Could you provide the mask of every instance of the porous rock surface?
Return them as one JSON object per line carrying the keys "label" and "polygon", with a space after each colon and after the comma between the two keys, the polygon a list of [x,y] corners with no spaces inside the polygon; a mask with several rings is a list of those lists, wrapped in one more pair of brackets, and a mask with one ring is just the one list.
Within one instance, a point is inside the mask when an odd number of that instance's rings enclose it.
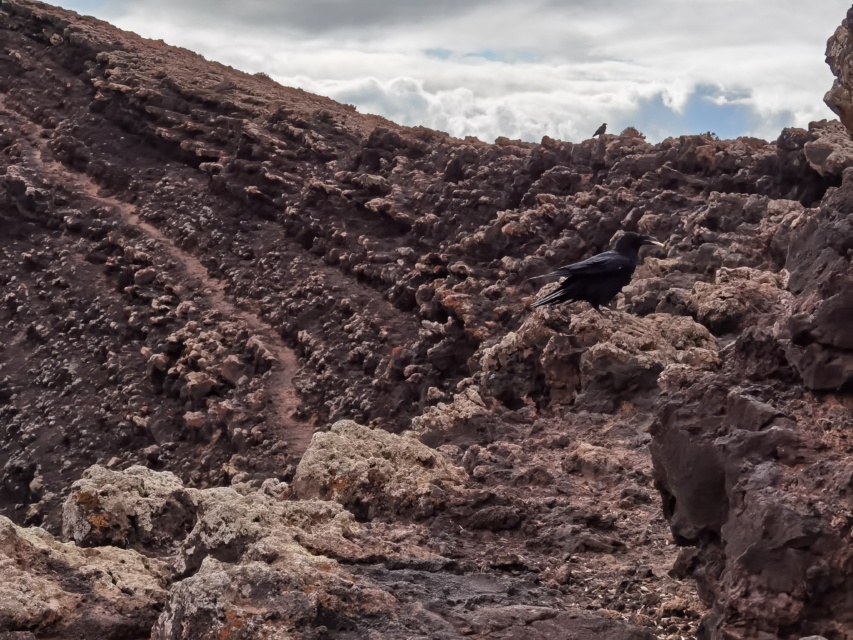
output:
{"label": "porous rock surface", "polygon": [[[783,638],[852,636],[849,465],[853,372],[851,335],[853,168],[850,142],[853,53],[848,19],[828,42],[828,61],[838,80],[826,99],[842,120],[783,130],[776,141],[689,134],[651,145],[636,128],[580,142],[453,139],[440,132],[406,127],[116,29],[104,23],[29,0],[0,0],[0,514],[1,633],[18,637],[293,638]],[[527,279],[606,248],[621,228],[651,234],[667,248],[645,250],[633,280],[602,317],[581,304],[531,311],[528,304],[555,285]]]}
{"label": "porous rock surface", "polygon": [[333,425],[328,432],[315,434],[311,444],[298,465],[293,481],[294,494],[301,499],[321,498],[334,500],[370,519],[382,512],[396,513],[415,509],[419,515],[429,515],[436,506],[440,506],[445,489],[464,483],[466,476],[463,469],[452,464],[445,455],[423,444],[414,438],[396,436],[380,429],[369,429],[351,421],[339,421]]}
{"label": "porous rock surface", "polygon": [[[357,637],[398,638],[462,638],[452,623],[424,610],[420,603],[398,598],[390,586],[371,579],[361,567],[411,567],[433,572],[455,564],[416,543],[409,529],[388,530],[378,539],[370,527],[358,524],[351,513],[334,501],[290,500],[288,488],[268,481],[260,491],[248,487],[199,489],[185,488],[173,474],[132,467],[120,473],[93,466],[74,487],[63,512],[66,535],[85,533],[84,542],[107,546],[118,538],[95,540],[86,526],[101,519],[105,511],[119,516],[108,529],[146,551],[169,556],[169,572],[163,562],[155,561],[172,588],[159,590],[161,612],[151,631],[151,638],[334,637],[342,632]],[[617,638],[651,639],[651,635],[617,620],[579,611],[536,607],[508,602],[466,622],[479,638],[510,637],[535,621],[547,621],[544,626],[555,638],[572,637],[574,633],[608,632]],[[386,460],[404,465],[411,452],[407,438],[385,433]],[[143,536],[132,538],[127,515],[145,532],[155,531],[170,535],[171,548],[159,548]],[[175,514],[165,507],[178,494],[197,508],[176,527]],[[118,556],[125,554],[144,563],[148,560],[137,553],[101,545],[88,553]],[[88,550],[56,542],[41,529],[22,530],[9,523],[9,527],[31,535],[31,530],[57,547],[66,547],[81,555]],[[316,438],[306,455],[318,461],[327,449]],[[362,426],[344,422],[336,430],[350,435]],[[464,589],[465,577],[459,575],[457,589]],[[131,574],[123,580],[130,585],[135,576]],[[427,448],[416,443],[416,450]]]}
{"label": "porous rock surface", "polygon": [[4,517],[0,517],[0,627],[5,631],[28,631],[38,637],[87,638],[113,638],[140,637],[148,632],[167,599],[167,587],[171,577],[171,570],[166,562],[143,556],[136,552],[110,547],[95,549],[82,549],[73,544],[60,542],[40,528],[21,528]]}

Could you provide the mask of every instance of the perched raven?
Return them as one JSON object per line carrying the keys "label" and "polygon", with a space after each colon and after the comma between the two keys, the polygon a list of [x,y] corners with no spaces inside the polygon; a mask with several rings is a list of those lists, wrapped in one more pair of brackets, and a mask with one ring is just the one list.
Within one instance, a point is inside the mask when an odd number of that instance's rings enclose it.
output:
{"label": "perched raven", "polygon": [[618,240],[613,250],[601,253],[580,262],[564,266],[539,278],[554,276],[566,276],[557,290],[532,304],[533,308],[545,305],[584,300],[590,303],[597,312],[601,313],[599,306],[608,304],[630,280],[638,262],[638,253],[641,246],[646,245],[664,246],[663,244],[643,235],[632,232],[625,232]]}
{"label": "perched raven", "polygon": [[603,123],[595,132],[592,137],[603,135],[606,131],[607,123]]}

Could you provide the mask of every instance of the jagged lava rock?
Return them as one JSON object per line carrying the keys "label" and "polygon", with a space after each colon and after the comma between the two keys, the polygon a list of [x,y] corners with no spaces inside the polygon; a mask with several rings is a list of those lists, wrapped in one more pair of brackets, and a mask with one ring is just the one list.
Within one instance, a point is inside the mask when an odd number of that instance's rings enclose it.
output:
{"label": "jagged lava rock", "polygon": [[853,165],[853,143],[850,132],[838,121],[825,121],[811,123],[809,127],[810,139],[804,146],[804,154],[806,159],[815,171],[824,176],[833,176],[840,178],[844,170]]}
{"label": "jagged lava rock", "polygon": [[578,404],[599,409],[613,406],[614,398],[626,398],[655,386],[658,375],[670,364],[681,364],[696,368],[715,368],[718,364],[715,339],[706,328],[689,318],[654,314],[642,318],[619,312],[611,312],[605,318],[590,310],[567,318],[564,310],[548,310],[530,315],[518,331],[509,333],[496,345],[484,349],[480,361],[484,388],[493,396],[513,406],[522,406],[526,401],[548,397],[555,404]]}
{"label": "jagged lava rock", "polygon": [[841,186],[833,191],[811,215],[794,231],[786,263],[790,274],[789,288],[795,297],[788,325],[791,335],[789,358],[797,368],[807,388],[819,390],[840,389],[853,380],[853,333],[850,329],[849,320],[853,311],[853,268],[849,255],[853,247],[853,221],[849,213],[853,200],[853,169],[846,169]]}
{"label": "jagged lava rock", "polygon": [[[313,633],[327,623],[332,633],[400,637],[492,633],[483,618],[509,621],[496,634],[520,636],[560,620],[570,635],[569,610],[582,606],[665,635],[695,637],[700,615],[705,636],[850,635],[840,523],[848,520],[843,484],[850,429],[849,261],[848,142],[837,122],[785,129],[775,141],[690,134],[651,144],[635,129],[582,142],[454,139],[439,132],[407,127],[110,27],[105,23],[27,0],[4,0],[0,9],[0,297],[0,512],[57,532],[66,491],[93,463],[114,470],[142,464],[180,477],[148,496],[139,470],[123,498],[104,481],[73,491],[67,531],[88,545],[119,544],[170,560],[186,576],[205,568],[218,604],[234,612],[234,635]],[[626,228],[667,240],[666,254],[646,254],[611,319],[587,318],[581,306],[561,308],[540,325],[527,308],[537,292],[527,278],[599,252]],[[293,501],[289,483],[312,431],[342,419],[396,432],[414,424],[449,480],[430,479],[425,457],[400,455],[400,474],[375,441],[367,458],[348,440],[342,501]],[[333,559],[331,586],[376,585],[400,604],[364,595],[415,626],[389,628],[340,604],[312,609],[285,586],[321,585],[321,567],[297,562],[305,554]],[[849,23],[830,44],[830,62],[849,103]],[[192,618],[192,597],[204,608],[204,579],[175,599],[170,619]],[[652,496],[651,439],[665,513],[674,525],[669,531]],[[677,562],[681,582],[666,575],[677,554],[671,539],[693,546]],[[311,490],[336,494],[331,474],[318,472]],[[276,584],[279,595],[267,600],[243,580]],[[277,630],[268,607],[292,613]],[[228,621],[209,615],[205,624],[217,635]],[[238,595],[253,592],[258,613]],[[539,606],[499,615],[494,608]],[[237,596],[221,591],[231,575]],[[303,572],[287,577],[287,561]],[[317,587],[321,603],[336,600]]]}
{"label": "jagged lava rock", "polygon": [[114,639],[143,636],[148,633],[167,598],[167,589],[172,577],[172,571],[166,562],[145,557],[136,552],[109,547],[97,549],[81,549],[72,544],[59,542],[41,528],[19,528],[5,517],[0,517],[0,633],[31,631],[39,637],[59,637],[71,639],[97,638]]}
{"label": "jagged lava rock", "polygon": [[693,568],[686,571],[698,579],[700,595],[713,610],[704,622],[702,638],[761,637],[761,633],[791,638],[794,629],[828,634],[843,632],[850,605],[833,594],[848,589],[850,552],[842,524],[849,510],[840,498],[851,469],[844,457],[827,451],[823,436],[784,394],[774,397],[768,388],[758,398],[741,388],[735,388],[732,377],[721,374],[682,371],[680,384],[670,377],[653,433],[652,452],[657,484],[663,496],[664,512],[678,544],[699,546]]}
{"label": "jagged lava rock", "polygon": [[371,518],[377,515],[405,512],[428,515],[443,504],[445,491],[465,482],[466,476],[463,470],[451,463],[444,454],[428,447],[412,436],[398,435],[360,425],[352,421],[338,421],[329,431],[315,434],[309,447],[299,464],[293,482],[294,491],[301,499],[312,498],[335,500],[356,511],[360,517]]}
{"label": "jagged lava rock", "polygon": [[832,88],[825,94],[824,101],[840,118],[842,122],[849,132],[853,133],[853,33],[850,28],[853,27],[848,16],[828,40],[825,53],[826,61],[835,77]]}
{"label": "jagged lava rock", "polygon": [[198,505],[197,490],[186,489],[178,477],[168,472],[156,472],[145,467],[135,466],[121,472],[96,465],[87,469],[82,478],[73,484],[63,507],[63,536],[83,546],[99,546],[142,547],[150,550],[168,548],[180,543],[194,524]]}
{"label": "jagged lava rock", "polygon": [[336,631],[353,631],[355,625],[346,621],[343,615],[384,617],[390,621],[397,614],[397,604],[391,595],[358,582],[339,571],[333,561],[288,548],[283,545],[268,545],[263,551],[266,556],[237,565],[221,563],[211,557],[205,559],[198,571],[191,577],[180,582],[170,593],[169,599],[153,630],[152,638],[156,640],[188,640],[192,638],[247,638],[252,637],[320,639],[328,636],[329,626]]}
{"label": "jagged lava rock", "polygon": [[177,554],[177,570],[181,573],[195,570],[207,555],[239,557],[242,549],[266,536],[276,535],[283,539],[311,538],[314,548],[334,548],[339,555],[354,547],[343,537],[356,529],[352,515],[336,503],[316,500],[287,501],[291,491],[287,485],[268,479],[260,490],[243,489],[242,494],[229,486],[202,490],[187,487],[173,474],[137,466],[118,472],[95,465],[87,470],[83,478],[73,485],[63,510],[63,532],[66,537],[86,546],[116,545]]}

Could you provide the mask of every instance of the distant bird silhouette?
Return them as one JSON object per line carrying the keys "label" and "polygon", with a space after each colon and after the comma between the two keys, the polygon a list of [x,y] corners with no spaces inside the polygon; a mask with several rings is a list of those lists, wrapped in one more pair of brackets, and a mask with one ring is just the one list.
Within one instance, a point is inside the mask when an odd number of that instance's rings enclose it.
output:
{"label": "distant bird silhouette", "polygon": [[608,123],[603,123],[595,132],[592,137],[596,137],[604,134],[606,130],[607,124]]}
{"label": "distant bird silhouette", "polygon": [[565,276],[558,289],[533,304],[533,308],[573,301],[586,301],[601,314],[600,306],[609,304],[625,285],[629,283],[638,262],[638,253],[641,246],[648,245],[665,246],[649,237],[632,232],[626,232],[617,241],[613,250],[598,254],[580,262],[564,266],[548,274],[530,279],[554,276]]}

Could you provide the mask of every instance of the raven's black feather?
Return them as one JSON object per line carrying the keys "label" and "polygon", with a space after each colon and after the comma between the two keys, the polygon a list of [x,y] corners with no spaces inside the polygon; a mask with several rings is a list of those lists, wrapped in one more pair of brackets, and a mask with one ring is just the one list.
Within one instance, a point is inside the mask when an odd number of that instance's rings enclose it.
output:
{"label": "raven's black feather", "polygon": [[601,253],[580,262],[564,266],[544,276],[565,276],[559,288],[544,298],[537,301],[531,306],[535,307],[573,301],[588,301],[597,311],[601,305],[607,305],[630,281],[638,261],[638,252],[641,246],[649,244],[662,245],[648,237],[631,232],[627,232],[620,237],[613,250]]}

